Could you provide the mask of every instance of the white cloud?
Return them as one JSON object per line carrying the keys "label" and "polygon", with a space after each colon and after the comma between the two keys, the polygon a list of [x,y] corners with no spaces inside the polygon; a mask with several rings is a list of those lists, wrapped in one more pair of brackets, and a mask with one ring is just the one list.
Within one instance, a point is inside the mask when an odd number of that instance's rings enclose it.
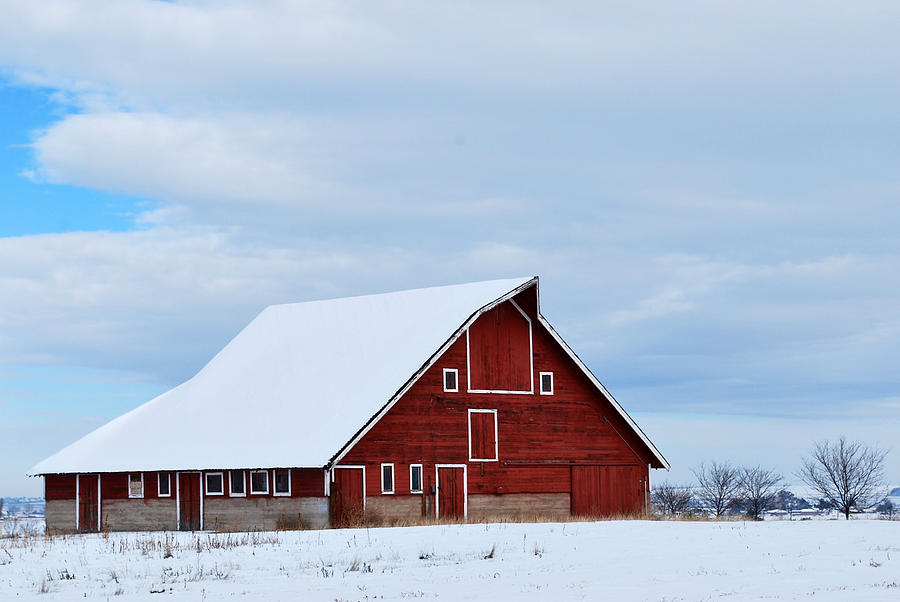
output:
{"label": "white cloud", "polygon": [[72,114],[43,132],[35,140],[34,148],[41,175],[49,181],[180,203],[194,203],[202,206],[220,204],[305,205],[314,200],[321,202],[333,195],[332,185],[323,180],[322,169],[315,159],[315,142],[311,142],[303,126],[288,119],[275,119],[262,116],[228,116],[217,119],[178,118],[157,113],[129,113]]}

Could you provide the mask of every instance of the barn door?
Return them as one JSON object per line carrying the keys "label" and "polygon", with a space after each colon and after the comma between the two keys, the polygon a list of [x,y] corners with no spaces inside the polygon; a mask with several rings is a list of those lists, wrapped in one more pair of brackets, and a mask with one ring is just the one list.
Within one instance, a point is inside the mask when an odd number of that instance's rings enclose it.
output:
{"label": "barn door", "polygon": [[437,465],[436,470],[436,476],[437,486],[436,490],[437,502],[436,506],[437,516],[440,519],[460,520],[465,518],[467,513],[466,500],[467,493],[466,480],[466,467],[462,465],[449,465],[445,466]]}
{"label": "barn door", "polygon": [[179,530],[186,531],[194,531],[202,529],[201,516],[201,484],[200,473],[195,472],[178,473],[177,479],[178,485]]}
{"label": "barn door", "polygon": [[81,532],[95,532],[99,531],[99,475],[93,474],[89,475],[78,475],[78,527]]}
{"label": "barn door", "polygon": [[571,473],[572,482],[571,497],[571,511],[574,516],[606,516],[629,515],[641,512],[644,508],[644,479],[641,466],[573,466]]}
{"label": "barn door", "polygon": [[331,495],[331,522],[334,527],[347,527],[361,524],[364,516],[365,500],[365,467],[335,467],[332,472]]}
{"label": "barn door", "polygon": [[601,516],[601,501],[600,466],[571,466],[571,513],[576,516]]}

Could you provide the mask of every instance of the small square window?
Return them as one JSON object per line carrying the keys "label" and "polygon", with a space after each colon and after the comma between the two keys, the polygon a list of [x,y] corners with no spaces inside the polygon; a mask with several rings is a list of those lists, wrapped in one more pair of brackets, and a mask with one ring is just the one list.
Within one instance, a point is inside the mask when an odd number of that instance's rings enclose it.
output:
{"label": "small square window", "polygon": [[444,392],[458,392],[458,369],[443,368],[443,388]]}
{"label": "small square window", "polygon": [[128,474],[129,482],[128,494],[129,498],[144,498],[144,490],[143,473],[137,473],[135,474]]}
{"label": "small square window", "polygon": [[393,464],[386,463],[381,465],[382,482],[381,493],[384,494],[394,494],[394,476],[393,472],[394,466]]}
{"label": "small square window", "polygon": [[158,497],[171,497],[171,474],[166,472],[165,473],[161,472],[162,473],[158,473]]}
{"label": "small square window", "polygon": [[540,395],[552,395],[554,391],[553,376],[553,372],[542,372],[539,374],[540,378]]}
{"label": "small square window", "polygon": [[233,497],[245,497],[246,495],[245,475],[244,471],[238,470],[233,470],[229,472],[230,496]]}
{"label": "small square window", "polygon": [[206,495],[224,495],[224,480],[222,472],[212,472],[210,473],[206,473]]}
{"label": "small square window", "polygon": [[269,473],[265,470],[255,470],[250,472],[250,494],[269,494]]}
{"label": "small square window", "polygon": [[274,469],[274,496],[290,496],[291,492],[291,473],[289,469]]}
{"label": "small square window", "polygon": [[412,464],[410,467],[410,493],[423,493],[422,478],[422,464]]}

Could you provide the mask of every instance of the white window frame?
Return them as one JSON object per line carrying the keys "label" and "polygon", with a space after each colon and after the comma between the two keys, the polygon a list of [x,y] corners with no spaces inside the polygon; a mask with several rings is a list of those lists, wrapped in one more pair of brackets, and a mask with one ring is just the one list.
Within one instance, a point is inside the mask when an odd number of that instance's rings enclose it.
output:
{"label": "white window frame", "polygon": [[[452,368],[443,368],[442,373],[442,387],[444,392],[459,392],[459,380],[458,369]],[[451,389],[447,387],[447,376],[448,372],[454,374],[454,378],[456,387]]]}
{"label": "white window frame", "polygon": [[[419,464],[410,464],[410,471],[409,475],[410,477],[409,484],[410,494],[424,494],[424,473],[423,466],[420,462]],[[420,477],[419,476],[420,484],[419,482],[420,488],[418,489],[412,489],[413,480],[413,476],[412,478],[414,468],[418,468]]]}
{"label": "white window frame", "polygon": [[[225,486],[224,473],[220,471],[213,471],[204,473],[204,487],[205,495],[210,496],[225,496]],[[219,478],[221,483],[221,490],[217,492],[211,492],[209,489],[209,477],[212,476],[216,476],[216,474]]]}
{"label": "white window frame", "polygon": [[[144,474],[143,472],[139,473],[128,473],[128,497],[131,499],[139,499],[144,498],[145,489]],[[139,496],[132,493],[131,483],[133,475],[140,475],[141,490]]]}
{"label": "white window frame", "polygon": [[[469,409],[467,417],[468,443],[468,455],[469,461],[490,462],[498,462],[499,457],[498,446],[498,422],[497,409]],[[471,415],[474,413],[486,413],[493,414],[494,418],[494,458],[473,458],[472,449]]]}
{"label": "white window frame", "polygon": [[[229,478],[228,483],[229,493],[229,497],[247,497],[247,490],[248,486],[247,482],[246,473],[244,470],[229,470],[228,473]],[[232,475],[235,473],[240,473],[241,479],[242,484],[243,482],[243,492],[239,493],[234,493],[232,486]]]}
{"label": "white window frame", "polygon": [[[292,473],[291,469],[283,469],[273,469],[272,482],[272,486],[273,496],[284,497],[290,497],[292,489]],[[277,491],[276,482],[277,484],[276,474],[278,470],[283,470],[287,472],[288,478],[288,487],[287,492],[281,492]]]}
{"label": "white window frame", "polygon": [[[249,481],[250,488],[249,495],[268,495],[270,490],[270,476],[268,470],[262,470],[259,469],[255,470],[250,470]],[[258,473],[262,473],[266,474],[266,491],[253,491],[253,475]]]}
{"label": "white window frame", "polygon": [[[396,477],[393,463],[381,463],[380,468],[380,474],[381,494],[386,495],[391,495],[395,493],[396,489]],[[384,475],[384,467],[390,467],[391,475],[391,490],[385,490]]]}
{"label": "white window frame", "polygon": [[[158,479],[157,496],[161,498],[166,497],[172,497],[172,487],[171,472],[158,472]],[[163,480],[162,478],[164,474],[167,478],[168,484],[168,493],[166,494],[161,493],[160,483],[161,484]]]}
{"label": "white window frame", "polygon": [[[540,395],[554,395],[554,372],[539,372],[539,391]],[[543,376],[550,376],[550,391],[544,391],[543,389]]]}

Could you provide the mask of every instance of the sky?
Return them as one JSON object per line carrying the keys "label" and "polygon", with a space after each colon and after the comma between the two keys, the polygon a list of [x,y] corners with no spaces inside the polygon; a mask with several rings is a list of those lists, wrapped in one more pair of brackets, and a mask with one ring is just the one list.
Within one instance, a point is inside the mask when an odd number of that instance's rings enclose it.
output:
{"label": "sky", "polygon": [[41,480],[25,476],[34,464],[98,426],[192,376],[266,305],[525,275],[540,275],[543,313],[646,432],[673,466],[652,479],[687,483],[693,466],[713,460],[771,467],[790,481],[813,442],[843,435],[889,448],[888,479],[900,483],[900,277],[900,36],[900,5],[892,1],[626,2],[291,2],[100,0],[26,2],[0,0],[0,333],[0,496],[41,494]]}

